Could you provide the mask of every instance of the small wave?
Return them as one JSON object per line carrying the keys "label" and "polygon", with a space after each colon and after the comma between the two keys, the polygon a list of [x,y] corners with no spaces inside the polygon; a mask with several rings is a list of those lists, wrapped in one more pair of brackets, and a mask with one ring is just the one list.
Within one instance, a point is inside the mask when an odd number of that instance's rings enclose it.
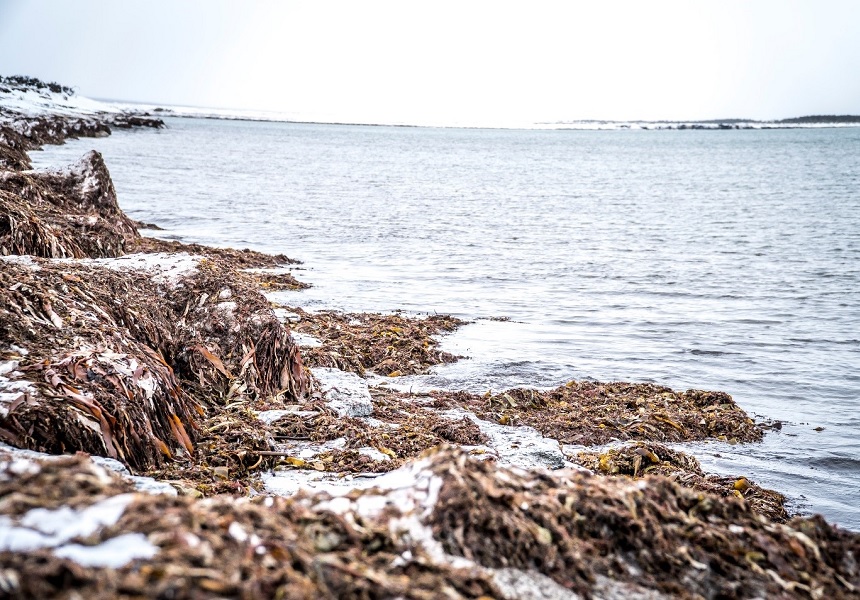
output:
{"label": "small wave", "polygon": [[713,350],[695,349],[690,349],[685,351],[694,355],[714,356],[733,355],[741,354],[737,352],[723,351]]}

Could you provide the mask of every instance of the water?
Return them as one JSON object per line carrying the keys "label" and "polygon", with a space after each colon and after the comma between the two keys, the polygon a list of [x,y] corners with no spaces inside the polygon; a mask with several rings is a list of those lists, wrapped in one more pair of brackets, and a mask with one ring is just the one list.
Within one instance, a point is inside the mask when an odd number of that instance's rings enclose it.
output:
{"label": "water", "polygon": [[165,235],[191,241],[280,252],[306,262],[295,275],[316,287],[280,298],[310,308],[450,313],[476,321],[446,339],[446,348],[472,358],[440,369],[420,383],[480,391],[523,385],[554,386],[572,378],[650,381],[676,387],[729,391],[748,412],[787,422],[757,445],[698,444],[692,448],[708,470],[745,475],[788,494],[794,511],[819,512],[844,527],[860,530],[860,280],[860,128],[759,131],[559,131],[435,129],[171,119],[167,130],[120,133],[105,139],[76,141],[35,154],[39,166],[69,163],[91,147],[103,151],[124,208],[133,218],[162,225]]}

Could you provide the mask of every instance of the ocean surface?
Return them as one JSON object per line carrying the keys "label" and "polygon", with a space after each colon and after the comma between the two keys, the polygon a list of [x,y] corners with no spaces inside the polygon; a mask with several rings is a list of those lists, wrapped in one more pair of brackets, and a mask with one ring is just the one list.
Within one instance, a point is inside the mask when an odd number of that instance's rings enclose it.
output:
{"label": "ocean surface", "polygon": [[844,527],[860,531],[860,128],[717,131],[577,131],[451,129],[299,124],[172,118],[165,130],[120,132],[103,139],[85,139],[33,153],[38,168],[65,165],[94,147],[104,154],[125,212],[136,219],[161,225],[160,237],[283,253],[305,262],[294,273],[314,288],[280,295],[277,300],[309,308],[451,314],[474,321],[445,339],[445,349],[471,357],[406,383],[483,392],[517,386],[549,387],[576,379],[651,381],[673,387],[726,390],[750,413],[784,422],[782,430],[768,433],[763,443],[733,446],[718,442],[687,445],[709,471],[746,475],[789,496],[792,511],[821,514]]}

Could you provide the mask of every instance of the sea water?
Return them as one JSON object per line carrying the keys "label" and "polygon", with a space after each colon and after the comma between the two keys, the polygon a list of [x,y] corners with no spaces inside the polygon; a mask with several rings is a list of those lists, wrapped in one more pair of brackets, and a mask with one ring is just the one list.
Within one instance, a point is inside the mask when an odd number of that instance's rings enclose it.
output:
{"label": "sea water", "polygon": [[762,444],[731,445],[715,442],[687,445],[707,470],[748,477],[788,495],[793,511],[819,512],[845,528],[860,528],[860,129],[689,131],[580,131],[455,129],[300,124],[168,118],[166,130],[119,132],[109,138],[80,140],[32,154],[38,167],[63,165],[95,147],[105,155],[123,208],[133,218],[162,226],[161,237],[282,253],[305,262],[295,274],[314,288],[279,295],[280,301],[309,308],[453,314],[473,322],[445,339],[446,350],[471,357],[409,381],[417,387],[434,386],[483,392],[518,386],[552,387],[571,379],[650,381],[673,387],[725,390],[749,413],[784,422],[782,430],[769,432]]}

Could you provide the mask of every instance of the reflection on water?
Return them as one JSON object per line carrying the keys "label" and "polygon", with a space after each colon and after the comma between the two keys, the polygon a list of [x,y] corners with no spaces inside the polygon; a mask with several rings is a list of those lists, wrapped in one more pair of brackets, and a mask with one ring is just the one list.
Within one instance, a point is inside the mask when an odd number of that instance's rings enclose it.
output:
{"label": "reflection on water", "polygon": [[[446,339],[446,349],[472,357],[414,383],[483,391],[521,385],[554,386],[571,378],[622,379],[728,391],[747,411],[788,422],[781,433],[770,433],[762,445],[727,447],[711,444],[695,446],[707,469],[743,474],[788,493],[799,509],[820,512],[841,525],[860,529],[860,441],[860,365],[858,268],[860,257],[860,129],[703,132],[699,131],[517,131],[367,127],[172,119],[167,130],[123,133],[101,140],[82,140],[34,154],[39,165],[66,163],[93,146],[105,153],[123,207],[133,218],[162,225],[165,235],[206,243],[282,252],[306,262],[296,275],[316,287],[286,297],[307,307],[450,313],[476,321]],[[480,319],[507,316],[508,323]]]}

